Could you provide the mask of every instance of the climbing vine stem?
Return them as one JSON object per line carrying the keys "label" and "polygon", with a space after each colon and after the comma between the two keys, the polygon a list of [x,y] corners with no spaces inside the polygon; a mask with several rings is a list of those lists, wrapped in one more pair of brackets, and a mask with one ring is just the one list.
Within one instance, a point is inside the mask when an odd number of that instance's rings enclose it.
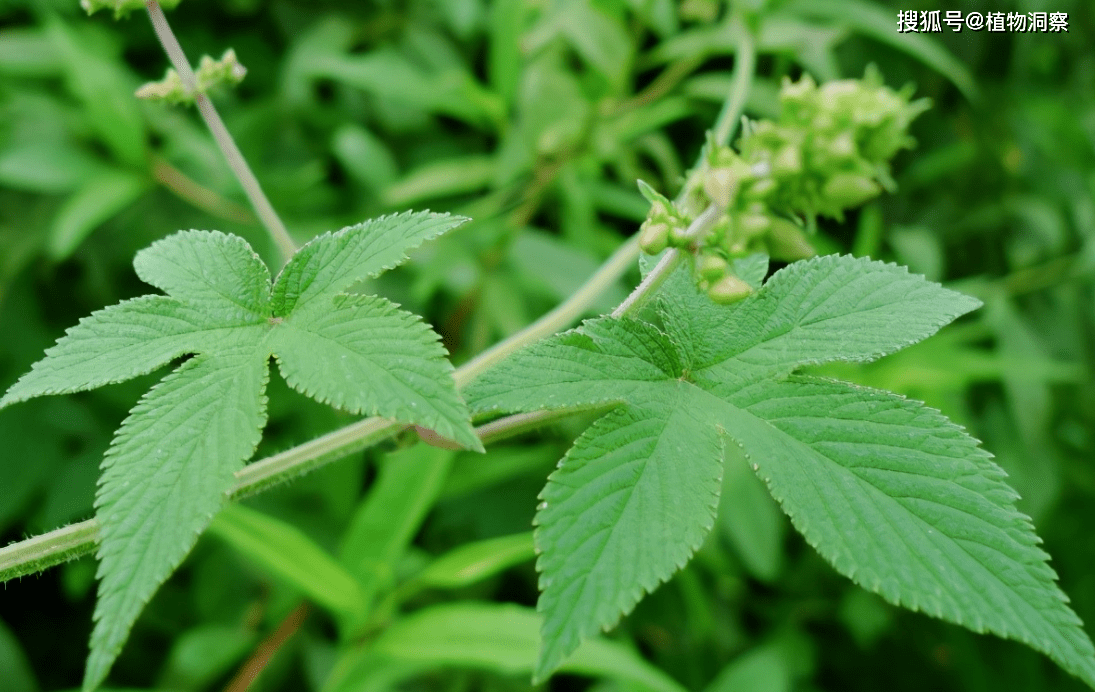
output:
{"label": "climbing vine stem", "polygon": [[148,15],[158,38],[187,91],[193,94],[198,109],[226,160],[242,187],[256,213],[278,248],[283,260],[287,261],[296,251],[297,247],[251,170],[212,102],[205,93],[199,91],[196,76],[179,42],[171,29],[161,6],[156,0],[147,0],[146,5]]}

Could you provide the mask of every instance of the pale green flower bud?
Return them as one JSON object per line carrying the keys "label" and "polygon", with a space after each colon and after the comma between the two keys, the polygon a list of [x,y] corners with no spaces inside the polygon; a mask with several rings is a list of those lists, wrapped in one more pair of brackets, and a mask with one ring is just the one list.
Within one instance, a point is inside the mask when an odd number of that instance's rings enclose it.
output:
{"label": "pale green flower bud", "polygon": [[708,171],[703,180],[704,190],[711,202],[722,209],[728,208],[736,194],[739,183],[729,167],[719,167]]}
{"label": "pale green flower bud", "polygon": [[679,248],[688,246],[694,240],[687,235],[688,229],[686,225],[678,224],[670,227],[669,234],[669,244]]}
{"label": "pale green flower bud", "polygon": [[857,206],[878,195],[881,191],[880,185],[865,176],[845,173],[838,173],[830,178],[825,184],[823,194],[831,203],[840,208],[849,208]]}
{"label": "pale green flower bud", "polygon": [[709,281],[717,279],[723,276],[726,272],[728,265],[728,261],[717,255],[709,254],[703,256],[699,264],[699,272],[702,277]]}
{"label": "pale green flower bud", "polygon": [[669,226],[664,223],[648,221],[644,222],[640,230],[640,236],[639,243],[642,250],[649,255],[655,255],[661,252],[668,246],[669,236]]}
{"label": "pale green flower bud", "polygon": [[816,256],[816,252],[801,229],[790,221],[780,218],[776,218],[771,220],[771,227],[767,238],[767,242],[770,256],[776,259],[791,262]]}
{"label": "pale green flower bud", "polygon": [[762,198],[776,188],[776,183],[772,178],[766,177],[758,180],[750,186],[746,193],[750,198]]}
{"label": "pale green flower bud", "polygon": [[827,149],[827,153],[834,158],[840,160],[850,159],[856,155],[856,150],[855,143],[850,132],[843,132],[832,140]]}
{"label": "pale green flower bud", "polygon": [[764,214],[750,213],[739,216],[739,227],[743,235],[747,237],[753,237],[761,234],[769,229],[771,222],[770,217]]}
{"label": "pale green flower bud", "polygon": [[737,276],[729,274],[712,283],[707,290],[707,294],[712,301],[718,304],[727,305],[741,301],[753,293],[752,287]]}
{"label": "pale green flower bud", "polygon": [[771,166],[773,175],[781,177],[793,175],[802,171],[803,166],[802,157],[798,147],[789,145],[781,148],[772,161]]}

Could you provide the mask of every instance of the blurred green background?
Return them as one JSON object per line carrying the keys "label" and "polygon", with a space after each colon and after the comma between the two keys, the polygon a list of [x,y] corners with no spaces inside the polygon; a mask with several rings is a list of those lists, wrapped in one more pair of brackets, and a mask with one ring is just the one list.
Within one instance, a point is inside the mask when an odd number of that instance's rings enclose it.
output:
{"label": "blurred green background", "polygon": [[[463,213],[475,221],[416,253],[410,264],[377,280],[372,289],[427,317],[459,364],[525,325],[569,295],[637,226],[647,212],[635,179],[674,195],[729,87],[735,44],[727,6],[714,0],[406,0],[351,2],[328,0],[188,0],[168,15],[191,60],[233,47],[249,71],[241,87],[213,94],[229,127],[297,241],[390,211],[425,208]],[[1095,18],[1088,0],[951,1],[753,0],[738,4],[756,30],[760,60],[746,115],[775,116],[780,79],[808,73],[821,80],[860,76],[874,62],[892,87],[912,82],[935,106],[913,124],[919,147],[894,161],[900,190],[821,230],[820,249],[892,260],[982,299],[986,307],[922,344],[870,366],[827,368],[825,372],[927,401],[970,429],[1006,468],[1089,632],[1095,622]],[[303,613],[298,588],[228,540],[208,535],[147,608],[110,679],[119,690],[239,690],[239,671],[265,647],[277,649],[250,690],[519,690],[528,688],[535,624],[526,608],[537,598],[529,532],[543,479],[587,420],[573,420],[545,433],[493,447],[487,457],[389,445],[349,458],[246,504],[292,525],[329,552],[345,551],[349,527],[370,517],[404,517],[404,525],[386,528],[375,630],[347,645],[322,607]],[[93,310],[151,290],[137,280],[130,263],[135,251],[180,228],[218,229],[244,236],[272,263],[276,254],[195,112],[132,98],[136,86],[161,77],[168,63],[142,14],[114,23],[105,12],[88,19],[73,0],[0,0],[0,389],[12,383],[65,329]],[[892,608],[835,574],[793,531],[752,476],[729,476],[719,525],[690,566],[639,605],[588,663],[543,685],[556,690],[707,690],[715,692],[1083,689],[1046,660],[1025,648]],[[91,516],[98,463],[117,424],[160,373],[99,391],[26,403],[0,412],[0,541],[5,543]],[[95,563],[88,558],[6,586],[0,595],[0,691],[70,690],[79,684],[91,625]],[[1068,12],[1069,32],[897,34],[897,10]],[[289,392],[274,376],[269,425],[259,457],[309,439],[351,420]],[[435,557],[469,544],[486,568],[471,579],[425,579],[421,570]],[[423,497],[399,497],[406,470],[434,469],[434,483]],[[594,307],[609,310],[633,284],[620,282]]]}

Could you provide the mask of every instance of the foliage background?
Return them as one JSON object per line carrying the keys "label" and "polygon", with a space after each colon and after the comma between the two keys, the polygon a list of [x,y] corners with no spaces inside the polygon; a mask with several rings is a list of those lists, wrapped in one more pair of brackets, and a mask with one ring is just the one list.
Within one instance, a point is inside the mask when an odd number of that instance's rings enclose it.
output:
{"label": "foliage background", "polygon": [[[371,287],[432,321],[458,364],[533,320],[572,292],[645,216],[636,177],[672,194],[698,150],[729,84],[734,44],[717,28],[725,10],[713,0],[599,0],[320,1],[190,0],[169,16],[191,60],[233,46],[250,72],[238,90],[215,95],[230,129],[298,241],[382,213],[411,207],[460,212],[476,219]],[[927,342],[870,366],[839,369],[840,376],[924,400],[970,428],[1008,470],[1082,619],[1095,624],[1095,387],[1095,51],[1095,17],[1085,1],[885,2],[744,2],[758,23],[761,60],[746,114],[772,117],[782,76],[856,77],[873,61],[893,87],[910,81],[936,105],[913,125],[920,147],[895,161],[899,191],[822,230],[819,248],[893,260],[982,299],[986,307]],[[130,266],[135,251],[180,228],[213,228],[243,235],[271,262],[276,256],[196,114],[131,98],[137,85],[161,76],[167,62],[143,16],[112,23],[103,13],[89,19],[69,0],[0,0],[0,388],[12,383],[68,326],[95,309],[146,292]],[[1082,688],[1034,652],[890,607],[834,574],[745,478],[729,494],[737,500],[692,565],[641,604],[614,634],[690,690],[1077,690]],[[147,609],[111,678],[119,687],[168,690],[222,690],[236,670],[300,602],[299,594],[223,543],[207,536]],[[95,392],[28,403],[0,412],[0,540],[4,543],[90,516],[97,467],[110,435],[155,375]],[[396,575],[410,575],[432,556],[469,542],[528,531],[543,479],[585,422],[573,421],[542,435],[492,448],[488,456],[459,455]],[[94,597],[94,562],[87,559],[6,586],[0,598],[0,679],[10,691],[69,689],[80,680]],[[248,503],[293,524],[326,549],[336,550],[361,499],[368,497],[389,447],[354,456]],[[930,37],[953,57],[897,39],[896,9],[1069,12],[1068,34],[950,33]],[[319,690],[335,656],[335,627],[316,609],[277,653],[252,690]],[[271,385],[271,421],[259,455],[283,449],[349,421],[292,393],[275,377]],[[532,559],[468,588],[425,591],[402,604],[403,611],[452,600],[535,603]],[[529,678],[504,667],[449,662],[400,683],[413,690],[524,690]],[[561,675],[547,685],[554,689],[629,689],[622,680]],[[626,294],[621,282],[596,307],[606,310]]]}

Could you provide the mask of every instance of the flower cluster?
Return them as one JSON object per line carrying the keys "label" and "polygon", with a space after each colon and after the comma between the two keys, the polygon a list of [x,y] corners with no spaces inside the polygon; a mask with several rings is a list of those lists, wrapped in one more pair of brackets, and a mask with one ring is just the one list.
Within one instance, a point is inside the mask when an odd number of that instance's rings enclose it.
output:
{"label": "flower cluster", "polygon": [[[895,91],[886,87],[877,71],[870,68],[862,80],[840,80],[818,86],[809,76],[795,83],[785,79],[781,92],[781,116],[779,121],[748,122],[737,149],[709,144],[704,164],[690,176],[678,206],[643,186],[653,207],[641,230],[640,242],[644,251],[654,255],[668,246],[686,248],[696,254],[697,282],[717,302],[732,302],[749,294],[745,284],[731,274],[731,259],[763,251],[776,259],[793,262],[816,254],[807,236],[814,232],[818,215],[843,220],[844,211],[862,204],[893,186],[888,161],[901,149],[915,144],[907,132],[910,122],[928,107],[927,99],[910,101],[912,88]],[[694,223],[700,212],[713,206],[718,212],[707,225]]]}
{"label": "flower cluster", "polygon": [[[195,73],[197,92],[204,93],[210,89],[221,84],[237,85],[242,81],[247,72],[246,68],[240,63],[233,49],[229,47],[218,61],[207,55],[203,56]],[[135,94],[139,98],[151,100],[165,100],[174,104],[193,103],[195,95],[187,90],[180,76],[173,68],[169,68],[164,78],[157,82],[149,82],[138,89]]]}

